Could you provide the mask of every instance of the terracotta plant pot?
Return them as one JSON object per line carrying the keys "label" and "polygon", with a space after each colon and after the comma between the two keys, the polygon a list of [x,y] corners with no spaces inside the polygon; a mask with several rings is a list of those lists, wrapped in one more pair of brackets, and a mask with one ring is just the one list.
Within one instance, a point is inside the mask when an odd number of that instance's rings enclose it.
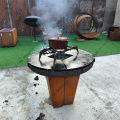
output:
{"label": "terracotta plant pot", "polygon": [[52,49],[66,49],[68,45],[68,42],[69,38],[65,37],[52,37],[48,39],[49,43],[49,47]]}

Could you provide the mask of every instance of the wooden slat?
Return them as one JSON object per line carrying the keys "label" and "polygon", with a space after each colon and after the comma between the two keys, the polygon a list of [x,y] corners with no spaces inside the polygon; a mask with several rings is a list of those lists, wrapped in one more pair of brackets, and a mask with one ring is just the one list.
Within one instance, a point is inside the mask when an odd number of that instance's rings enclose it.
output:
{"label": "wooden slat", "polygon": [[0,29],[2,29],[6,27],[6,28],[10,27],[9,15],[8,12],[6,0],[0,0]]}
{"label": "wooden slat", "polygon": [[[30,9],[29,13],[30,15],[39,16],[40,17],[36,9],[35,4],[35,0],[29,0],[29,4],[30,6],[29,7]],[[40,26],[39,26],[35,28],[35,33],[36,35],[40,35],[41,33]],[[34,30],[31,26],[31,34],[33,37],[34,33]]]}
{"label": "wooden slat", "polygon": [[13,28],[14,26],[17,30],[18,35],[30,35],[30,27],[24,24],[24,18],[29,15],[28,1],[26,0],[11,0],[11,2],[9,1],[11,9],[11,15],[13,24]]}

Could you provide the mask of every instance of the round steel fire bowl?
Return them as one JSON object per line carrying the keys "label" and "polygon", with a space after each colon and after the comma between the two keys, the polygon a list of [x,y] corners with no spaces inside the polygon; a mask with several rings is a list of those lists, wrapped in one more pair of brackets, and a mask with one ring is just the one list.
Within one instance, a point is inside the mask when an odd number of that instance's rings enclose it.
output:
{"label": "round steel fire bowl", "polygon": [[66,49],[68,45],[68,42],[69,38],[65,37],[52,37],[48,39],[49,43],[49,47],[52,49]]}
{"label": "round steel fire bowl", "polygon": [[[46,52],[48,53],[42,55],[41,58],[42,63],[43,63],[45,64],[41,64],[39,60],[39,52],[34,53],[29,56],[28,59],[28,67],[34,72],[38,74],[40,74],[44,76],[53,77],[63,77],[74,76],[79,75],[86,72],[91,69],[95,61],[95,60],[92,55],[92,54],[89,53],[85,51],[81,50],[79,50],[79,53],[78,53],[76,58],[73,56],[76,54],[76,50],[71,50],[64,53],[70,56],[62,61],[65,65],[66,63],[67,68],[65,69],[57,70],[53,70],[51,67],[52,63],[53,65],[54,58],[51,57],[53,54],[49,52]],[[75,58],[74,60],[71,59]]]}

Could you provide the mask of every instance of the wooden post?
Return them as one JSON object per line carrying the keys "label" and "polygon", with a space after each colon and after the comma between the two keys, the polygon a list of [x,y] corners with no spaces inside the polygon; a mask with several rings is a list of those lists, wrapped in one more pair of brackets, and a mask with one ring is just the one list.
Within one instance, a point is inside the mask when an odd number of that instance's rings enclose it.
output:
{"label": "wooden post", "polygon": [[76,91],[79,78],[79,74],[78,76],[62,77],[46,77],[49,91],[49,94],[54,108],[56,108],[62,105],[67,104],[73,104]]}

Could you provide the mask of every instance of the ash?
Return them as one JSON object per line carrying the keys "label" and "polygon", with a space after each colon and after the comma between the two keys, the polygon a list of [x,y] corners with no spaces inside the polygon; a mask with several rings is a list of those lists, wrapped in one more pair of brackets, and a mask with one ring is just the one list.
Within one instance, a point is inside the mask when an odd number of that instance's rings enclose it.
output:
{"label": "ash", "polygon": [[49,66],[51,68],[49,69],[56,70],[60,70],[67,69],[67,67],[70,63],[72,61],[76,59],[77,58],[78,50],[76,48],[72,48],[67,50],[60,50],[54,51],[56,50],[50,50],[50,48],[46,49],[42,49],[44,50],[40,52],[39,59],[41,66],[47,66],[45,67]]}
{"label": "ash", "polygon": [[56,63],[55,65],[51,67],[53,70],[59,70],[66,69],[66,65],[64,64],[60,64]]}

